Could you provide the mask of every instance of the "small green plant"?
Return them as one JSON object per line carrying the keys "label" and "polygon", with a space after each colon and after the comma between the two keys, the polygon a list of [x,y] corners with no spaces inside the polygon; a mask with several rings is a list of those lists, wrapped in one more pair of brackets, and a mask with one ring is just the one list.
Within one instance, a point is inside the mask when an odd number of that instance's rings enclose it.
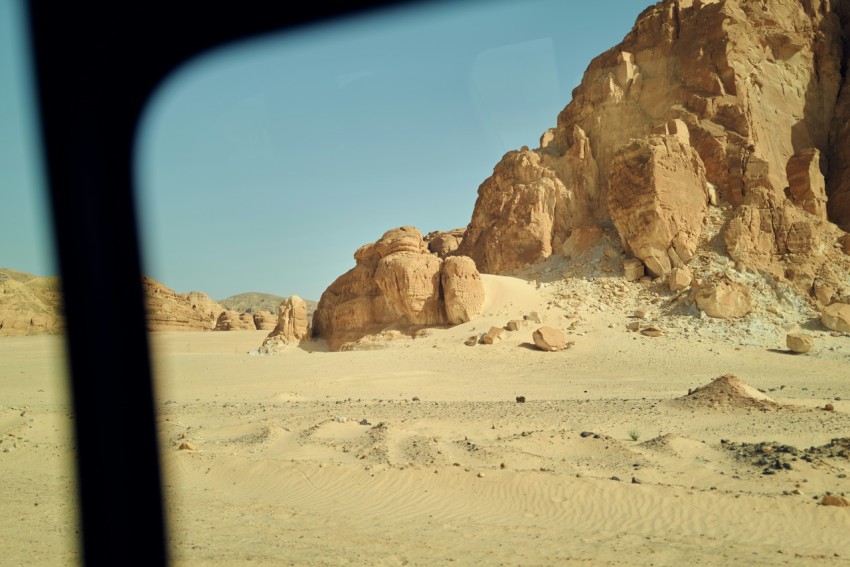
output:
{"label": "small green plant", "polygon": [[637,441],[640,437],[640,432],[634,429],[633,429],[628,432],[629,437],[634,441]]}

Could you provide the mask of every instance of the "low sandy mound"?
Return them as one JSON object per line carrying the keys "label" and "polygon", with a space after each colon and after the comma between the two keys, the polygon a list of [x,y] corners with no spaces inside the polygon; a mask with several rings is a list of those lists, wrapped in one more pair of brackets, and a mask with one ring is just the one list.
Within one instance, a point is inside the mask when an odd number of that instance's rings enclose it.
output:
{"label": "low sandy mound", "polygon": [[776,408],[780,405],[773,399],[747,384],[732,374],[727,374],[717,378],[707,385],[698,388],[690,392],[685,396],[676,399],[677,402],[690,407],[700,407],[749,408]]}

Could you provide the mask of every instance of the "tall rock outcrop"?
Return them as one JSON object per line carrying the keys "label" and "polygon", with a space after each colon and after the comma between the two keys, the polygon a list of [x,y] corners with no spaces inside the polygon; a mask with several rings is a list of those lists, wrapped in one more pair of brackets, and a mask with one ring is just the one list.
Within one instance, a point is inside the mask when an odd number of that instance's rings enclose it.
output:
{"label": "tall rock outcrop", "polygon": [[446,317],[448,324],[453,325],[461,324],[470,320],[480,314],[485,298],[485,293],[480,274],[471,258],[463,256],[454,256],[445,259],[441,272],[441,283],[443,292]]}
{"label": "tall rock outcrop", "polygon": [[507,273],[557,254],[571,232],[588,224],[614,222],[626,250],[641,260],[651,275],[658,276],[689,260],[700,241],[709,185],[726,203],[728,253],[742,270],[763,271],[791,280],[803,291],[814,294],[818,279],[838,263],[843,285],[849,285],[845,258],[833,246],[844,235],[833,223],[850,229],[850,86],[847,79],[848,49],[843,33],[849,29],[848,0],[664,0],[644,10],[623,42],[592,60],[567,107],[558,115],[557,126],[542,134],[540,148],[507,153],[480,187],[472,218],[457,252],[471,257],[482,272]]}
{"label": "tall rock outcrop", "polygon": [[444,260],[428,250],[428,246],[420,231],[408,226],[387,231],[377,242],[363,246],[355,252],[356,267],[338,278],[323,294],[313,318],[313,335],[326,339],[331,350],[338,350],[348,344],[389,329],[407,332],[423,327],[448,325],[466,321],[479,313],[483,305],[483,286],[474,264],[469,258],[451,257]]}
{"label": "tall rock outcrop", "polygon": [[308,310],[306,302],[297,295],[293,295],[282,302],[279,307],[277,325],[267,337],[260,348],[261,353],[272,353],[290,344],[299,344],[311,337],[311,328],[308,318]]}
{"label": "tall rock outcrop", "polygon": [[509,152],[495,168],[493,175],[480,186],[475,210],[458,252],[472,257],[479,269],[489,273],[499,273],[541,261],[551,255],[566,238],[567,206],[567,189],[554,171],[546,167],[540,153],[524,150],[517,152]]}

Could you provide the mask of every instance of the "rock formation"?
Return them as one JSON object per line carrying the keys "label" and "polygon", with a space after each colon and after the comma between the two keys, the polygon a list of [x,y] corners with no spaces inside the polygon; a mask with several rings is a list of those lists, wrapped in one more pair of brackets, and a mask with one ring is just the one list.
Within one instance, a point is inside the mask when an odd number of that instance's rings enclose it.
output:
{"label": "rock formation", "polygon": [[459,247],[464,235],[465,229],[460,228],[447,231],[435,231],[427,234],[424,238],[429,250],[433,253],[444,259]]}
{"label": "rock formation", "polygon": [[241,313],[231,310],[226,310],[221,312],[217,319],[214,331],[252,330],[258,330],[251,313]]}
{"label": "rock formation", "polygon": [[[273,330],[279,318],[268,311],[256,311],[253,306],[275,297],[269,294],[247,293],[229,298],[230,305],[246,305],[245,309],[228,309],[202,292],[196,291],[180,294],[147,276],[142,276],[142,282],[150,331],[192,331]],[[0,336],[57,333],[64,331],[64,322],[61,316],[61,290],[59,278],[55,277],[44,278],[7,269],[0,269]],[[307,320],[311,317],[315,302],[309,301],[307,305]]]}
{"label": "rock formation", "polygon": [[684,266],[693,256],[697,246],[708,204],[708,194],[703,163],[696,151],[691,147],[688,129],[681,120],[672,120],[669,134],[648,137],[633,141],[619,150],[613,158],[610,171],[610,186],[607,194],[609,211],[626,250],[642,261],[651,276],[663,276],[673,268]]}
{"label": "rock formation", "polygon": [[393,326],[403,328],[461,322],[473,316],[477,308],[455,311],[450,302],[477,294],[452,290],[452,280],[476,282],[453,273],[452,257],[466,257],[481,273],[514,274],[557,254],[579,266],[581,253],[614,227],[625,251],[621,270],[628,281],[664,277],[670,289],[695,302],[707,316],[741,318],[753,310],[749,288],[727,273],[703,283],[692,279],[719,271],[712,261],[724,253],[732,260],[722,270],[743,272],[772,287],[790,285],[819,306],[850,302],[850,217],[850,41],[850,0],[663,0],[645,9],[621,43],[593,59],[555,126],[542,134],[539,148],[507,152],[478,190],[478,198],[467,230],[431,233],[424,241],[413,228],[398,229],[356,252],[357,266],[327,289],[316,315],[316,331],[337,346]]}
{"label": "rock formation", "polygon": [[195,331],[199,330],[208,331],[215,328],[220,314],[226,310],[203,292],[192,292],[185,294],[179,294],[150,277],[143,275],[142,282],[145,295],[148,318],[148,326],[150,331]]}
{"label": "rock formation", "polygon": [[463,256],[453,256],[444,260],[441,272],[441,281],[445,311],[448,324],[455,325],[469,321],[480,313],[483,306],[485,293],[483,283],[474,262],[470,258]]}
{"label": "rock formation", "polygon": [[[817,0],[665,0],[647,8],[621,43],[593,60],[567,106],[558,116],[557,125],[543,134],[539,149],[508,152],[480,187],[472,219],[456,252],[471,257],[483,273],[509,273],[559,253],[572,232],[596,223],[614,223],[627,253],[642,261],[649,276],[660,276],[687,264],[700,244],[708,204],[722,205],[727,224],[722,237],[737,268],[787,280],[822,304],[850,292],[850,260],[840,254],[845,231],[850,226],[850,88],[844,32],[850,29],[848,2],[833,3]],[[635,268],[627,266],[630,279],[639,277]]]}
{"label": "rock formation", "polygon": [[[262,310],[252,314],[255,327],[258,330],[266,330],[270,331],[274,330],[277,325],[278,317],[268,311]],[[308,308],[308,320],[312,315],[309,310],[309,305]]]}
{"label": "rock formation", "polygon": [[377,242],[363,246],[355,252],[356,267],[341,276],[324,292],[314,315],[313,324],[314,336],[325,338],[332,350],[338,350],[348,343],[354,343],[366,336],[378,334],[389,329],[414,332],[417,328],[455,324],[466,321],[478,314],[483,306],[483,285],[473,262],[467,258],[454,256],[445,260],[428,250],[428,246],[421,233],[413,227],[402,227],[386,232]]}
{"label": "rock formation", "polygon": [[311,337],[311,328],[308,318],[307,303],[295,294],[283,301],[279,307],[277,325],[264,341],[259,351],[263,353],[272,353],[290,344],[299,344]]}

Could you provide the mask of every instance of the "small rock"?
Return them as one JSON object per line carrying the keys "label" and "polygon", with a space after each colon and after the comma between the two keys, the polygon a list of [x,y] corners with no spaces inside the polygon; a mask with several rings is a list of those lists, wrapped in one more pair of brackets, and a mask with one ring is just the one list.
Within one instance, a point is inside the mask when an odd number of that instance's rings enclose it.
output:
{"label": "small rock", "polygon": [[184,441],[179,445],[178,450],[189,450],[193,451],[197,450],[196,446],[190,442]]}
{"label": "small rock", "polygon": [[691,285],[692,279],[692,274],[687,267],[677,267],[670,272],[667,279],[668,287],[670,291],[677,292],[687,289]]}
{"label": "small rock", "polygon": [[484,478],[485,476],[486,475],[482,472],[479,472],[477,475],[478,478]]}
{"label": "small rock", "polygon": [[483,335],[480,340],[481,344],[491,345],[499,341],[502,337],[505,330],[501,327],[494,327],[496,326],[490,328],[488,332]]}
{"label": "small rock", "polygon": [[634,332],[636,332],[640,330],[640,323],[636,321],[632,321],[634,322],[630,322],[627,326],[627,330]]}
{"label": "small rock", "polygon": [[543,323],[539,315],[535,310],[527,315],[524,316],[524,320],[537,324]]}
{"label": "small rock", "polygon": [[709,317],[726,319],[742,317],[752,311],[752,299],[749,287],[741,283],[732,281],[728,279],[722,279],[707,283],[699,287],[694,295],[697,307]]}
{"label": "small rock", "polygon": [[525,403],[526,401],[526,400],[525,396],[517,396],[516,399],[516,403]]}
{"label": "small rock", "polygon": [[830,403],[828,403],[824,406],[824,410],[827,411],[834,411],[834,405]]}
{"label": "small rock", "polygon": [[821,504],[825,506],[850,507],[850,501],[846,498],[834,495],[827,495],[823,497]]}
{"label": "small rock", "polygon": [[789,349],[790,350],[795,353],[802,354],[811,351],[815,344],[814,337],[810,335],[802,333],[789,333],[786,337],[786,344]]}
{"label": "small rock", "polygon": [[626,281],[639,281],[644,275],[644,265],[639,259],[626,259],[623,264],[624,274]]}
{"label": "small rock", "polygon": [[651,326],[641,330],[641,334],[645,336],[654,337],[661,337],[664,333],[662,329],[652,326]]}
{"label": "small rock", "polygon": [[520,330],[521,327],[527,326],[527,321],[523,320],[512,320],[507,323],[506,328],[509,331],[514,332]]}
{"label": "small rock", "polygon": [[614,476],[610,477],[610,480],[615,481],[616,481],[620,482],[621,480],[620,478],[616,476]]}
{"label": "small rock", "polygon": [[632,477],[631,481],[633,485],[634,484],[643,484],[643,483],[640,479],[636,477]]}
{"label": "small rock", "polygon": [[558,329],[544,326],[540,328],[533,333],[533,339],[536,346],[541,350],[551,352],[566,349],[569,345],[563,332]]}
{"label": "small rock", "polygon": [[580,433],[580,435],[583,439],[584,438],[590,437],[594,435],[594,432],[584,431]]}
{"label": "small rock", "polygon": [[642,309],[637,309],[639,310],[635,310],[633,316],[636,318],[640,319],[644,319],[648,316],[646,311]]}
{"label": "small rock", "polygon": [[464,342],[465,345],[470,346],[475,346],[478,342],[478,337],[476,336],[471,336],[465,341]]}

